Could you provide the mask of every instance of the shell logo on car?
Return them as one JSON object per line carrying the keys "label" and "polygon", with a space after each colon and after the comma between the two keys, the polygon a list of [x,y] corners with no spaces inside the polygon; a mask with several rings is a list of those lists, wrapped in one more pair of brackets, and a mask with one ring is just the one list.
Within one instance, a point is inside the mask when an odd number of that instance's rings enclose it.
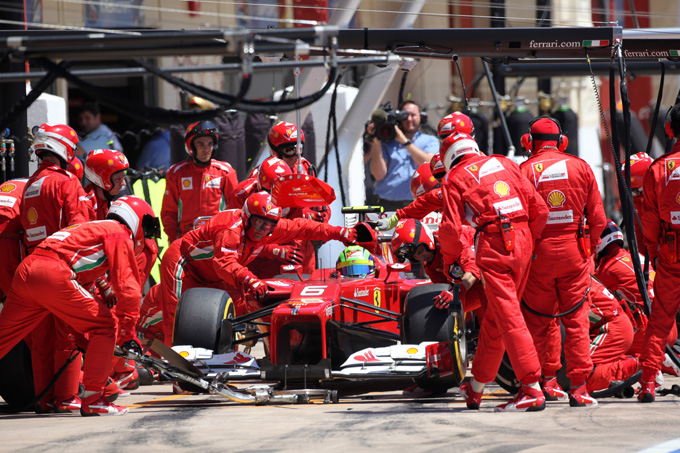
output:
{"label": "shell logo on car", "polygon": [[416,354],[418,353],[418,349],[413,347],[409,348],[406,350],[407,354]]}

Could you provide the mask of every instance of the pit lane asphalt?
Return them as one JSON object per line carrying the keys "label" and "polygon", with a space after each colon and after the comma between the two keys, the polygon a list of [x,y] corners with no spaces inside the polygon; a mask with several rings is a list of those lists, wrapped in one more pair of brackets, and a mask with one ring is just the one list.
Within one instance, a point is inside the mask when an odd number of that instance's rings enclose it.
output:
{"label": "pit lane asphalt", "polygon": [[[150,386],[143,386],[116,402],[130,407],[130,413],[116,417],[81,417],[78,413],[40,415],[25,413],[0,416],[0,451],[25,452],[62,451],[74,452],[237,451],[320,451],[329,452],[372,451],[559,452],[589,451],[606,452],[639,451],[680,438],[680,398],[675,396],[658,397],[654,404],[639,404],[636,399],[601,399],[599,406],[592,408],[570,408],[567,402],[551,402],[543,412],[527,413],[493,413],[493,407],[510,399],[510,395],[495,385],[489,386],[480,411],[468,411],[456,388],[437,398],[411,398],[392,392],[343,397],[338,404],[313,403],[296,405],[244,406],[215,395],[173,395],[170,383],[156,383]],[[680,447],[679,440],[654,451],[677,451]],[[680,378],[666,378],[665,389],[680,382]]]}

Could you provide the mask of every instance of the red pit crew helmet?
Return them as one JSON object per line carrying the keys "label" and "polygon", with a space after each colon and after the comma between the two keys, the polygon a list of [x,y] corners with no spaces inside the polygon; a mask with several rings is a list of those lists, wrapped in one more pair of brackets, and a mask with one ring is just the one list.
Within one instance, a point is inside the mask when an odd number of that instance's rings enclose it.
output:
{"label": "red pit crew helmet", "polygon": [[67,163],[71,162],[75,156],[74,154],[78,141],[78,137],[76,133],[71,127],[61,124],[54,125],[47,123],[43,123],[34,135],[32,146],[38,158],[43,151],[48,151],[53,153],[62,159]]}
{"label": "red pit crew helmet", "polygon": [[427,247],[429,251],[434,252],[436,248],[434,238],[428,227],[422,224],[419,220],[413,219],[400,220],[396,227],[391,240],[391,249],[398,262],[403,262],[407,259],[412,259],[415,252],[419,245],[423,244]]}
{"label": "red pit crew helmet", "polygon": [[134,240],[134,250],[135,254],[141,253],[145,245],[145,239],[150,238],[160,238],[160,224],[159,220],[155,215],[151,207],[146,201],[134,196],[124,196],[113,201],[107,215],[107,219],[114,219],[126,225],[132,233]]}
{"label": "red pit crew helmet", "polygon": [[106,149],[92,150],[87,156],[86,163],[85,174],[90,181],[97,186],[107,191],[113,190],[114,184],[111,177],[116,173],[129,168],[129,163],[125,155],[119,151]]}

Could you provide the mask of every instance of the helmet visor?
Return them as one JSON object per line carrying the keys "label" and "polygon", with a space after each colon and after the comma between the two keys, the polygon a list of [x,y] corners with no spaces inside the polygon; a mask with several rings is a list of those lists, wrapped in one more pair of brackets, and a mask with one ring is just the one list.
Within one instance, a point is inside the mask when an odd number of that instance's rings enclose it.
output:
{"label": "helmet visor", "polygon": [[252,216],[251,221],[251,226],[256,230],[264,232],[266,234],[270,234],[275,227],[275,223],[269,220],[262,217],[256,216]]}
{"label": "helmet visor", "polygon": [[142,219],[142,223],[143,233],[145,238],[160,238],[161,229],[160,228],[160,222],[158,217],[154,217],[148,214],[145,214]]}
{"label": "helmet visor", "polygon": [[[292,143],[286,145],[279,148],[281,155],[288,157],[292,157],[296,155],[297,155],[297,145],[296,143]],[[301,152],[302,150],[302,143],[301,145]]]}
{"label": "helmet visor", "polygon": [[417,247],[412,242],[408,244],[404,244],[399,247],[396,252],[396,259],[401,263],[407,260],[412,261]]}
{"label": "helmet visor", "polygon": [[347,277],[365,277],[374,271],[373,270],[370,261],[366,260],[353,260],[345,263],[341,263],[338,265],[338,269],[341,275]]}

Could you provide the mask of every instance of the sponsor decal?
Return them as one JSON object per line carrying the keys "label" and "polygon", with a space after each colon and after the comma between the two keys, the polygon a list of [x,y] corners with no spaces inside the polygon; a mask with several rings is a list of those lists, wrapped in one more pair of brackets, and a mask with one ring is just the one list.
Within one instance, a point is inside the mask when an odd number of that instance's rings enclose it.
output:
{"label": "sponsor decal", "polygon": [[680,211],[672,211],[670,212],[671,222],[673,224],[680,224]]}
{"label": "sponsor decal", "polygon": [[519,198],[515,197],[514,198],[494,203],[493,206],[496,212],[500,214],[506,214],[522,210],[523,208],[522,204]]}
{"label": "sponsor decal", "polygon": [[504,168],[500,162],[497,158],[491,158],[483,164],[479,171],[479,179],[485,176],[504,170]]}
{"label": "sponsor decal", "polygon": [[412,348],[408,348],[406,352],[408,354],[416,354],[418,353],[418,349],[414,347],[410,347]]}
{"label": "sponsor decal", "polygon": [[510,188],[508,184],[503,181],[498,181],[494,184],[493,188],[494,192],[501,197],[505,197],[509,194]]}
{"label": "sponsor decal", "polygon": [[204,188],[214,188],[219,189],[221,186],[221,177],[215,177],[210,175],[206,175],[205,177]]}
{"label": "sponsor decal", "polygon": [[369,295],[369,291],[368,289],[364,289],[360,290],[361,289],[356,288],[354,292],[354,297],[357,298],[361,297],[365,297]]}
{"label": "sponsor decal", "polygon": [[184,351],[180,351],[179,354],[181,356],[184,358],[186,358],[190,355],[189,354],[188,352],[183,350]]}
{"label": "sponsor decal", "polygon": [[45,225],[40,227],[32,228],[26,230],[26,239],[32,242],[44,239],[47,237]]}
{"label": "sponsor decal", "polygon": [[62,231],[57,232],[50,236],[50,239],[55,239],[61,241],[65,240],[66,239],[71,236],[71,233],[67,232],[62,230]]}
{"label": "sponsor decal", "polygon": [[[373,302],[376,307],[381,307],[381,298],[382,300],[380,288],[375,288],[373,291]],[[377,309],[375,313],[378,313]]]}
{"label": "sponsor decal", "polygon": [[534,168],[536,172],[541,173],[543,171],[544,167],[542,163],[539,163],[534,165]]}
{"label": "sponsor decal", "polygon": [[247,356],[243,355],[239,352],[236,352],[234,356],[229,360],[223,363],[226,364],[238,364],[247,362],[251,360],[251,358]]}
{"label": "sponsor decal", "polygon": [[289,283],[288,283],[276,280],[267,280],[267,284],[274,286],[287,287],[293,286]]}
{"label": "sponsor decal", "polygon": [[675,160],[666,160],[666,181],[667,183],[672,180],[676,180],[680,179],[680,167],[677,166]]}
{"label": "sponsor decal", "polygon": [[567,211],[559,211],[549,212],[547,224],[556,224],[571,223],[574,221],[572,209]]}
{"label": "sponsor decal", "polygon": [[28,220],[30,224],[35,224],[38,218],[38,213],[35,207],[31,207],[27,212],[27,220]]}
{"label": "sponsor decal", "polygon": [[680,191],[676,196],[676,202],[679,203],[680,203]]}
{"label": "sponsor decal", "polygon": [[545,168],[538,179],[537,184],[542,182],[560,180],[568,179],[568,174],[567,169],[566,160],[562,160]]}
{"label": "sponsor decal", "polygon": [[4,184],[1,186],[0,187],[0,192],[5,193],[7,193],[11,192],[17,188],[17,186],[13,183],[9,183]]}
{"label": "sponsor decal", "polygon": [[558,190],[552,190],[548,195],[547,200],[549,207],[554,208],[559,208],[563,206],[566,200],[564,193]]}
{"label": "sponsor decal", "polygon": [[47,177],[42,177],[37,180],[30,185],[25,191],[23,197],[24,199],[36,197],[39,197],[41,193],[41,188],[44,181]]}
{"label": "sponsor decal", "polygon": [[191,190],[193,189],[192,178],[190,177],[183,177],[182,179],[181,177],[181,182],[182,190]]}
{"label": "sponsor decal", "polygon": [[5,207],[12,208],[15,204],[17,200],[16,198],[9,196],[4,196],[0,195],[0,206]]}
{"label": "sponsor decal", "polygon": [[375,356],[372,351],[373,350],[368,350],[362,355],[357,355],[353,357],[354,360],[360,362],[376,362],[380,361]]}

